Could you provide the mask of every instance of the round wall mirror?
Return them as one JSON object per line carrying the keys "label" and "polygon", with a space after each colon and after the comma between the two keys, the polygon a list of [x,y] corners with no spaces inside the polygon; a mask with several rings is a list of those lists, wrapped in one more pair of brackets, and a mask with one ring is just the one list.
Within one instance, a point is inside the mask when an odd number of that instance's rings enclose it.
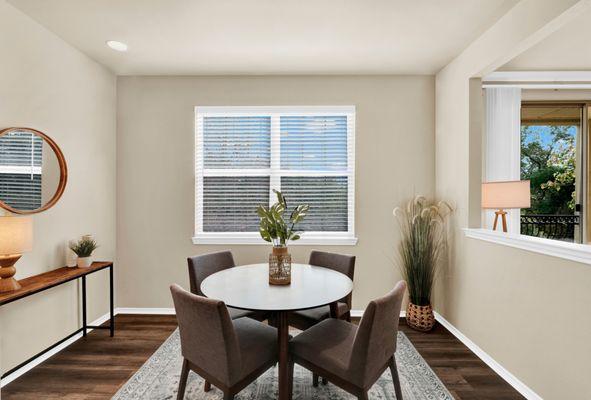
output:
{"label": "round wall mirror", "polygon": [[34,129],[14,127],[0,130],[0,207],[17,214],[32,214],[46,210],[54,205],[59,199],[63,193],[67,182],[67,167],[63,154],[55,142],[49,137],[43,133]]}

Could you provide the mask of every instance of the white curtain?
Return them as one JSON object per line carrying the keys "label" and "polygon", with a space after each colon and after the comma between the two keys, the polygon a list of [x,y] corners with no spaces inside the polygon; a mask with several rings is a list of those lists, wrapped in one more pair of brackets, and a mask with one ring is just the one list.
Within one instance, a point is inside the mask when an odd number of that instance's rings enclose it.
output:
{"label": "white curtain", "polygon": [[[485,106],[484,177],[484,182],[497,181],[511,181],[520,179],[520,131],[521,89],[515,87],[499,88],[485,88]],[[508,232],[513,233],[520,233],[520,209],[508,210]],[[486,210],[483,214],[483,227],[492,228],[494,219],[494,210]]]}

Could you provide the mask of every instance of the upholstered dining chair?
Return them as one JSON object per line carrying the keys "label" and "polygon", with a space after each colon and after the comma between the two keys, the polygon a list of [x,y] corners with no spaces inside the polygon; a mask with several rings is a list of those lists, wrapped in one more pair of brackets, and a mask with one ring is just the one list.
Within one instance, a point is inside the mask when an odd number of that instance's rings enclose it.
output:
{"label": "upholstered dining chair", "polygon": [[[355,256],[345,255],[319,251],[311,251],[308,264],[323,267],[337,271],[346,275],[352,280],[354,279],[355,261]],[[289,321],[290,325],[298,329],[305,330],[325,319],[330,318],[330,306],[324,306],[306,310],[296,311],[290,314]],[[337,312],[339,319],[343,319],[350,322],[350,315],[352,299],[352,292],[348,296],[340,300],[337,304]]]}
{"label": "upholstered dining chair", "polygon": [[249,318],[231,319],[227,308],[222,301],[207,298],[193,294],[175,284],[170,287],[172,295],[179,327],[183,362],[178,391],[177,400],[183,400],[189,371],[193,371],[223,391],[225,400],[231,400],[240,391],[275,364],[278,359],[278,348],[277,329]]}
{"label": "upholstered dining chair", "polygon": [[369,303],[358,326],[343,320],[327,319],[296,336],[290,343],[291,356],[289,369],[293,372],[293,364],[296,363],[313,372],[327,378],[332,383],[363,400],[368,399],[367,392],[388,367],[390,368],[397,400],[402,400],[402,395],[395,358],[396,344],[400,310],[407,283],[401,280],[388,294]]}
{"label": "upholstered dining chair", "polygon": [[[220,251],[222,252],[210,253],[188,258],[188,265],[191,293],[204,296],[201,290],[201,283],[209,276],[217,272],[230,268],[235,267],[233,256],[231,251]],[[267,314],[263,312],[244,310],[228,307],[230,318],[235,319],[243,317],[247,317],[262,321],[267,318]]]}

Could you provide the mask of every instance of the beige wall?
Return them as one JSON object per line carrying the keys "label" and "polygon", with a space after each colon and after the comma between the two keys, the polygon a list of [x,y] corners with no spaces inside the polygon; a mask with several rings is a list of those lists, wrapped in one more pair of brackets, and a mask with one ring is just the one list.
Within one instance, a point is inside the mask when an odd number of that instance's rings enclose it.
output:
{"label": "beige wall", "polygon": [[582,311],[591,301],[591,271],[587,265],[464,237],[462,228],[474,226],[478,219],[471,215],[479,204],[479,187],[473,182],[481,171],[481,126],[475,113],[481,105],[481,93],[475,85],[478,77],[496,67],[510,56],[544,37],[549,28],[554,29],[583,2],[569,1],[524,0],[436,76],[436,184],[438,196],[454,203],[458,209],[453,221],[452,249],[449,265],[437,288],[436,309],[450,322],[494,359],[544,399],[591,399],[591,387],[588,382],[591,322],[590,313]]}
{"label": "beige wall", "polygon": [[[176,281],[188,288],[186,256],[229,248],[233,250],[238,264],[262,262],[270,250],[268,246],[215,246],[193,245],[191,239],[194,227],[194,106],[209,105],[352,105],[357,107],[356,132],[356,226],[359,243],[355,246],[331,246],[324,249],[357,255],[354,308],[361,310],[369,300],[386,292],[400,277],[392,262],[397,232],[391,212],[394,207],[416,193],[432,194],[434,187],[434,77],[423,76],[319,77],[118,77],[118,186],[117,200],[118,214],[117,230],[118,242],[118,305],[122,307],[172,307],[168,285]],[[291,246],[295,261],[304,262],[312,247]]]}
{"label": "beige wall", "polygon": [[[93,233],[100,245],[95,255],[100,259],[113,259],[115,252],[115,191],[116,79],[111,73],[79,52],[11,6],[0,0],[0,106],[0,127],[27,126],[42,130],[55,140],[64,153],[69,169],[69,178],[65,193],[58,204],[46,212],[33,216],[34,230],[34,247],[32,252],[24,255],[17,265],[19,279],[64,265],[64,245],[66,240],[87,233]],[[80,325],[79,290],[75,283],[70,283],[0,308],[0,339],[1,370],[6,371],[76,329]],[[89,279],[89,321],[108,312],[108,274],[100,273]]]}

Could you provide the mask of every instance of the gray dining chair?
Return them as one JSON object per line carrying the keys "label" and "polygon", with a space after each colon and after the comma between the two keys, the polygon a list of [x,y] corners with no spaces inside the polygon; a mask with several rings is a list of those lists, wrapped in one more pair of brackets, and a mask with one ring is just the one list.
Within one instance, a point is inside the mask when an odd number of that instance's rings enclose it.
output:
{"label": "gray dining chair", "polygon": [[[346,275],[352,280],[354,279],[355,263],[355,256],[345,255],[319,251],[311,251],[309,259],[309,265],[319,266],[331,269]],[[290,314],[289,321],[290,325],[301,330],[305,330],[330,317],[330,307],[328,305],[306,310],[295,311]],[[350,322],[350,315],[352,299],[352,292],[347,296],[337,302],[337,314],[339,319],[343,319]]]}
{"label": "gray dining chair", "polygon": [[[201,290],[201,283],[209,276],[217,272],[230,268],[235,267],[235,263],[231,251],[220,251],[222,252],[211,253],[187,258],[188,264],[190,286],[191,292],[200,296],[204,296]],[[262,321],[267,319],[268,314],[264,312],[239,309],[228,307],[230,318],[235,319],[243,317],[247,317]]]}
{"label": "gray dining chair", "polygon": [[[354,279],[355,265],[356,256],[345,255],[334,253],[313,250],[310,254],[309,263],[311,265],[319,266],[331,269],[346,275],[352,280]],[[326,305],[321,307],[305,310],[301,310],[290,313],[289,320],[290,325],[301,330],[305,330],[330,317],[330,306]],[[350,311],[352,306],[352,292],[347,296],[337,302],[337,315],[339,319],[343,319],[349,322],[351,321]],[[316,374],[313,374],[313,384],[317,386],[319,378]],[[322,379],[323,384],[327,383],[326,377]]]}
{"label": "gray dining chair", "polygon": [[[401,306],[407,283],[401,280],[388,294],[369,303],[358,326],[343,320],[327,319],[296,336],[290,343],[290,371],[293,371],[293,364],[296,363],[313,372],[327,378],[332,383],[363,400],[367,399],[367,392],[388,367],[390,368],[397,400],[402,400],[402,395],[395,358],[397,333]],[[289,378],[293,380],[293,375]]]}
{"label": "gray dining chair", "polygon": [[192,294],[175,284],[170,287],[174,303],[180,333],[181,349],[183,361],[177,396],[177,400],[183,400],[189,371],[193,371],[224,392],[224,400],[231,400],[238,393],[276,363],[278,359],[278,348],[277,329],[249,318],[231,319],[224,302]]}

